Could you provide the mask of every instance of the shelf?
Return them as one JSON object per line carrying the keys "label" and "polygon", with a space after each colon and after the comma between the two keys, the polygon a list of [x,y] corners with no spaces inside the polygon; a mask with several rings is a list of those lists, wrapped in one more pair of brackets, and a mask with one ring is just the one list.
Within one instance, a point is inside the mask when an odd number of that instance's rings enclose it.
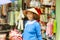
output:
{"label": "shelf", "polygon": [[0,27],[1,25],[5,25],[14,26],[16,24],[12,25],[9,25],[9,23],[0,23]]}
{"label": "shelf", "polygon": [[[51,5],[40,5],[46,7],[51,7]],[[53,5],[53,7],[57,7],[55,6]]]}
{"label": "shelf", "polygon": [[0,23],[1,24],[5,25],[3,24],[9,24],[7,23]]}
{"label": "shelf", "polygon": [[0,34],[1,33],[12,31],[10,30],[0,30]]}
{"label": "shelf", "polygon": [[10,26],[8,23],[0,23],[0,26],[9,25]]}

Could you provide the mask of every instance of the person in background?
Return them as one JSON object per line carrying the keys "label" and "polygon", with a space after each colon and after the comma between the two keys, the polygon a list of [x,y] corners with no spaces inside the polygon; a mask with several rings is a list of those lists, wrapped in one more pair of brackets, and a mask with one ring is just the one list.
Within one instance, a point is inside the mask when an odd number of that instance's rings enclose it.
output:
{"label": "person in background", "polygon": [[24,31],[22,35],[23,39],[24,40],[42,40],[41,30],[41,26],[40,25],[36,20],[40,19],[39,18],[38,13],[35,9],[36,8],[32,8],[25,10],[27,11],[26,16],[28,19],[25,25]]}

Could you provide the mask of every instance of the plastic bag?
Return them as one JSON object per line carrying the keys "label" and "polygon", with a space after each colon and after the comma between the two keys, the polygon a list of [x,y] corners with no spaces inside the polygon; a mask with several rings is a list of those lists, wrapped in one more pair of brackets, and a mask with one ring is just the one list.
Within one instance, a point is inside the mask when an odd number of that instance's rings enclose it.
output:
{"label": "plastic bag", "polygon": [[20,32],[16,29],[12,30],[11,31],[9,34],[9,40],[22,40],[22,36]]}

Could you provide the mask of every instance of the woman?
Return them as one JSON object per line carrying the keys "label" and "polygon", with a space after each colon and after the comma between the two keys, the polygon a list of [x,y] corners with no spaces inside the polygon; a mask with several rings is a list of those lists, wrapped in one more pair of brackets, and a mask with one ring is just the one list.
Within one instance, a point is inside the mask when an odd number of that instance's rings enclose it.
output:
{"label": "woman", "polygon": [[29,8],[31,9],[27,9],[27,11],[26,15],[28,19],[28,20],[25,25],[25,28],[23,34],[23,40],[42,40],[41,31],[40,24],[35,20],[39,19],[39,16],[37,14],[39,13],[34,9],[36,8]]}

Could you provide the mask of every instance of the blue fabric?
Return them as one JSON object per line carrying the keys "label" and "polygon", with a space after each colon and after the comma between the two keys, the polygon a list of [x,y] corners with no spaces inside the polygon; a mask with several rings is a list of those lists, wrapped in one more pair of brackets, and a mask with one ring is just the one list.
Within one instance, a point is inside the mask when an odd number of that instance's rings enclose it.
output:
{"label": "blue fabric", "polygon": [[[23,40],[42,40],[42,36],[41,36],[41,28],[40,28],[40,24],[36,20],[34,23],[29,24],[29,22],[28,22],[25,24],[25,28],[23,33]],[[30,21],[30,22],[33,22],[33,21]],[[27,23],[28,23],[28,24]],[[27,25],[26,25],[27,24]]]}

